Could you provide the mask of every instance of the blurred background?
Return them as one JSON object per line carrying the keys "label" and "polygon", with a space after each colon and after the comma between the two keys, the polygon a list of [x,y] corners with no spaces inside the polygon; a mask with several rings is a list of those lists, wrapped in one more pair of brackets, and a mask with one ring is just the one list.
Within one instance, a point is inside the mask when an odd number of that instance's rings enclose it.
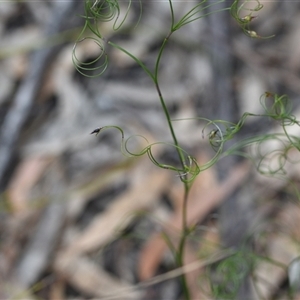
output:
{"label": "blurred background", "polygon": [[[122,127],[127,138],[133,135],[142,135],[150,142],[172,142],[153,82],[133,60],[107,44],[109,66],[101,77],[87,78],[77,72],[72,61],[73,46],[84,25],[84,1],[29,1],[0,1],[0,215],[0,299],[183,299],[178,274],[152,278],[173,270],[177,266],[161,234],[165,232],[176,245],[181,226],[183,187],[177,173],[153,166],[147,157],[128,158],[120,152],[121,136],[117,130],[109,129],[96,136],[89,134],[97,128],[112,124]],[[186,275],[192,299],[300,299],[299,273],[300,237],[299,166],[286,160],[286,174],[283,179],[259,175],[255,167],[260,162],[249,162],[234,155],[221,160],[213,167],[200,173],[194,184],[189,197],[187,223],[195,228],[187,243],[184,261],[191,269]],[[296,1],[261,1],[265,8],[253,14],[252,28],[262,37],[276,35],[269,39],[254,39],[246,36],[228,11],[213,14],[187,25],[172,35],[162,58],[159,79],[163,95],[173,119],[190,119],[174,123],[180,145],[202,165],[209,161],[215,153],[206,134],[202,137],[203,124],[196,117],[237,122],[244,112],[263,114],[259,99],[265,91],[288,95],[293,106],[293,113],[299,120],[300,70],[300,4]],[[137,27],[132,26],[139,19],[140,3],[134,1],[124,29],[114,32],[111,23],[98,24],[106,40],[120,45],[138,57],[152,70],[161,44],[170,27],[170,10],[168,1],[142,1],[142,18]],[[241,138],[280,130],[278,123],[266,118],[256,117],[248,120],[237,137],[225,145],[225,150]],[[84,63],[96,58],[99,49],[95,43],[82,43],[77,44],[76,55]],[[175,148],[160,145],[152,149],[161,163],[176,164]],[[175,15],[179,17],[198,1],[174,1]],[[207,13],[230,6],[233,0],[206,8]],[[128,141],[128,147],[134,150],[137,145],[134,138]],[[225,254],[227,249],[234,249],[234,255]],[[300,134],[298,127],[292,129],[294,134]],[[249,8],[258,4],[249,0]],[[119,1],[122,8],[129,3]]]}

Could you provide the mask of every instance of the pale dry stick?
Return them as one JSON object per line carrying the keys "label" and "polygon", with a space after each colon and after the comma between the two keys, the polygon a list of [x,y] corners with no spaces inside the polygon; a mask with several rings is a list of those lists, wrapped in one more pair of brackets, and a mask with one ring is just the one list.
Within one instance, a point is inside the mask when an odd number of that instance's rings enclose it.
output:
{"label": "pale dry stick", "polygon": [[40,178],[42,174],[48,166],[51,161],[50,157],[37,156],[33,156],[25,159],[21,162],[16,171],[8,187],[7,194],[8,200],[13,214],[18,217],[22,216],[26,216],[33,208],[29,200],[29,195],[30,191]]}
{"label": "pale dry stick", "polygon": [[194,271],[198,269],[203,268],[207,266],[217,262],[234,254],[232,250],[230,251],[221,251],[213,255],[213,257],[200,261],[196,261],[182,267],[173,270],[168,272],[154,277],[146,281],[142,282],[131,288],[126,288],[119,291],[116,294],[102,298],[102,300],[107,300],[120,299],[121,296],[127,293],[130,293],[138,289],[143,289],[156,284],[169,280]]}
{"label": "pale dry stick", "polygon": [[137,300],[142,298],[141,292],[133,288],[132,284],[113,276],[96,264],[93,260],[86,256],[78,256],[74,257],[70,256],[64,256],[60,255],[53,266],[56,273],[79,291],[97,298],[98,299],[103,299],[107,296],[111,295],[112,291],[119,294],[119,291],[128,290],[132,290],[129,296],[123,293],[119,299]]}
{"label": "pale dry stick", "polygon": [[24,250],[21,258],[16,265],[14,270],[12,273],[12,281],[15,281],[17,286],[22,289],[26,289],[33,285],[48,265],[52,254],[59,239],[65,219],[65,200],[66,194],[64,193],[65,185],[64,176],[61,175],[59,165],[52,165],[53,167],[47,170],[49,174],[52,170],[52,175],[48,181],[49,185],[54,187],[51,194],[48,197],[49,203],[46,207],[36,227],[36,231],[33,233]]}
{"label": "pale dry stick", "polygon": [[[3,242],[3,249],[9,249],[13,248],[13,251],[4,251],[2,254],[5,261],[5,267],[2,266],[1,270],[3,278],[8,278],[16,264],[17,257],[21,255],[20,251],[24,251],[22,257],[18,259],[18,262],[23,261],[26,256],[28,256],[30,251],[23,249],[24,245],[19,241],[20,237],[20,232],[24,232],[25,227],[28,232],[28,225],[32,220],[36,211],[36,207],[30,199],[30,192],[32,188],[37,182],[48,167],[51,160],[50,158],[34,156],[24,160],[20,165],[15,173],[7,191],[7,202],[9,205],[12,214],[8,224],[9,231],[5,233],[10,237]],[[46,209],[47,211],[42,219],[49,221],[49,218],[54,222],[50,224],[57,225],[56,218],[60,215],[55,210],[53,214],[51,214],[51,210]],[[35,263],[30,263],[30,276],[25,275],[24,277],[31,282],[30,277],[40,273]],[[42,228],[47,230],[47,235],[43,231],[42,235],[48,238],[55,232],[56,225],[54,228],[46,226]],[[0,298],[7,298],[5,283],[0,288]],[[52,243],[51,238],[50,241],[41,252],[46,257]],[[39,260],[38,255],[33,254],[35,262]],[[36,233],[41,229],[40,226]],[[40,259],[41,262],[44,259]]]}
{"label": "pale dry stick", "polygon": [[[112,240],[121,228],[125,227],[131,221],[134,216],[133,212],[149,208],[155,203],[155,201],[168,183],[171,175],[167,172],[163,172],[160,170],[153,170],[148,168],[146,173],[140,177],[139,182],[135,183],[130,189],[121,195],[111,203],[104,213],[96,216],[89,225],[80,235],[76,240],[71,243],[65,250],[68,255],[77,255],[92,251],[98,248]],[[144,193],[149,190],[152,193]]]}

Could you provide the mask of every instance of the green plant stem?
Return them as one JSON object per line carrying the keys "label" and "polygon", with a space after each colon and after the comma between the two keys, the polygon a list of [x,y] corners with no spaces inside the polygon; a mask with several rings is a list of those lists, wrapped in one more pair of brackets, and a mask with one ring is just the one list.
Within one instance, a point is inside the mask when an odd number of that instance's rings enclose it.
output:
{"label": "green plant stem", "polygon": [[[161,91],[158,81],[158,74],[160,62],[163,52],[168,41],[172,33],[172,30],[164,40],[162,44],[156,61],[154,74],[153,79],[156,88],[160,101],[162,107],[167,121],[170,132],[172,136],[173,141],[176,147],[177,152],[182,166],[183,172],[185,169],[185,159],[182,151],[179,145],[173,126],[170,116],[169,112],[166,105],[163,97]],[[187,185],[185,182],[185,186]]]}
{"label": "green plant stem", "polygon": [[155,81],[155,85],[160,101],[162,107],[167,120],[168,126],[172,136],[173,141],[176,147],[182,167],[183,170],[185,170],[185,163],[184,156],[179,146],[179,144],[175,133],[174,130],[170,116],[164,100],[158,83],[156,79]]}
{"label": "green plant stem", "polygon": [[[160,88],[158,76],[159,69],[160,63],[164,50],[169,39],[172,34],[177,29],[174,29],[174,17],[172,12],[172,27],[169,33],[163,41],[159,51],[155,65],[155,68],[153,73],[145,66],[141,60],[140,60],[123,48],[111,42],[108,43],[116,48],[117,48],[125,53],[139,64],[142,68],[149,76],[153,81],[158,94],[162,109],[163,109],[172,138],[181,164],[183,173],[186,171],[186,164],[184,154],[180,147],[175,133],[170,115]],[[182,210],[182,230],[178,248],[175,252],[175,257],[178,267],[182,267],[184,264],[184,251],[186,240],[188,234],[187,217],[187,205],[189,190],[192,185],[183,179],[184,189],[184,196]],[[182,285],[184,296],[186,300],[190,300],[190,294],[184,273],[180,278]],[[181,178],[186,179],[188,175],[182,175]]]}
{"label": "green plant stem", "polygon": [[[178,260],[177,262],[179,266],[183,266],[184,264],[184,254],[186,239],[188,234],[187,217],[187,204],[189,191],[189,187],[187,183],[185,183],[184,188],[185,186],[183,203],[182,210],[182,231],[177,254]],[[181,276],[181,280],[184,294],[186,300],[190,300],[190,294],[185,275],[184,274]]]}
{"label": "green plant stem", "polygon": [[[163,97],[161,91],[158,80],[158,74],[160,62],[163,52],[168,41],[173,32],[172,29],[164,40],[162,44],[156,60],[155,69],[153,79],[160,101],[162,107],[167,121],[170,132],[178,154],[179,159],[181,163],[183,172],[185,171],[186,165],[184,155],[179,145],[173,126],[172,121],[170,117],[170,114],[166,105]],[[182,210],[182,228],[181,237],[179,242],[179,246],[176,255],[176,262],[179,268],[184,265],[183,258],[184,260],[184,248],[188,232],[187,221],[187,204],[190,185],[187,182],[183,181],[184,187],[184,196]],[[190,294],[184,273],[180,278],[182,285],[184,296],[186,300],[190,300]],[[183,175],[185,179],[187,175]]]}

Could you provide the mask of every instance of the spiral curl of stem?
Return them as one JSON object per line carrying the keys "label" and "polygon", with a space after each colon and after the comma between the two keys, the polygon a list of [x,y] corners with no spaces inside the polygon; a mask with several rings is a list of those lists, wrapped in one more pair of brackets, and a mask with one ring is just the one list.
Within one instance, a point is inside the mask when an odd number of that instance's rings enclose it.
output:
{"label": "spiral curl of stem", "polygon": [[159,168],[171,170],[177,172],[181,181],[188,183],[192,182],[195,178],[200,172],[200,168],[195,158],[188,154],[184,149],[180,149],[185,155],[189,163],[184,165],[184,167],[182,168],[171,165],[161,163],[156,159],[154,154],[152,148],[157,145],[166,145],[170,146],[174,148],[179,148],[175,145],[170,143],[161,142],[157,142],[149,144],[145,147],[137,152],[130,150],[128,144],[132,138],[140,137],[148,144],[148,140],[143,136],[139,135],[133,135],[126,139],[125,138],[124,132],[122,128],[118,126],[112,125],[108,125],[110,126],[106,126],[99,128],[95,129],[91,134],[95,134],[97,135],[104,130],[111,128],[117,129],[121,134],[121,151],[124,156],[129,157],[138,157],[142,156],[146,154],[149,158],[151,162]]}
{"label": "spiral curl of stem", "polygon": [[[241,4],[240,5],[240,0],[235,0],[231,6],[230,8],[230,12],[232,16],[237,22],[243,31],[246,36],[253,38],[262,39],[266,39],[274,37],[276,35],[266,36],[268,37],[263,37],[259,35],[254,31],[250,29],[250,22],[258,16],[253,16],[252,13],[260,11],[263,7],[263,3],[262,5],[259,0],[255,0],[256,2],[256,6],[252,9],[247,9],[243,7],[250,1],[246,1]],[[245,16],[241,17],[241,12],[242,10],[246,10],[250,12]]]}
{"label": "spiral curl of stem", "polygon": [[[119,30],[124,24],[129,14],[132,3],[132,0],[129,0],[123,16],[121,18],[121,9],[118,0],[85,0],[85,15],[82,16],[85,21],[83,28],[73,48],[72,55],[73,63],[78,72],[87,77],[96,77],[102,75],[107,68],[109,60],[105,48],[106,41],[99,29],[100,23],[109,22],[113,22],[112,28],[115,31]],[[99,47],[99,53],[95,58],[88,62],[84,62],[79,59],[76,50],[79,43],[91,40]],[[137,23],[139,22],[141,16],[141,12]],[[94,35],[90,36],[90,31]],[[141,9],[141,2],[139,1]]]}

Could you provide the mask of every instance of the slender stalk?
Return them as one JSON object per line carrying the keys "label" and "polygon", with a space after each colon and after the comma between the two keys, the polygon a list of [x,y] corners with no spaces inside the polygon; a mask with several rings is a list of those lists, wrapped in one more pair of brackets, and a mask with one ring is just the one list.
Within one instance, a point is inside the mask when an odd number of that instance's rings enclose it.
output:
{"label": "slender stalk", "polygon": [[172,2],[173,1],[169,0],[170,9],[171,15],[171,28],[173,28],[175,23],[174,11],[173,7]]}
{"label": "slender stalk", "polygon": [[164,40],[159,51],[155,66],[154,74],[153,79],[155,85],[160,101],[162,107],[166,118],[171,135],[174,143],[182,166],[182,170],[184,171],[186,166],[184,155],[179,145],[173,126],[170,116],[169,112],[166,105],[163,97],[161,91],[158,81],[158,74],[160,62],[163,52],[168,41],[172,33],[172,30]]}
{"label": "slender stalk", "polygon": [[[176,136],[170,116],[170,114],[166,105],[163,97],[161,91],[158,80],[158,74],[160,63],[162,56],[163,52],[170,37],[174,31],[174,15],[172,6],[172,2],[170,1],[171,12],[172,18],[172,25],[170,33],[167,35],[162,44],[159,51],[156,62],[155,67],[153,79],[160,101],[162,107],[167,121],[168,125],[173,141],[176,146],[177,153],[182,166],[183,172],[186,168],[185,158],[183,152],[179,146],[179,143]],[[185,181],[183,181],[184,187],[184,196],[182,210],[182,228],[181,237],[179,243],[178,249],[175,256],[177,265],[180,267],[184,265],[184,249],[187,235],[188,231],[187,220],[187,204],[190,185]],[[183,289],[184,297],[187,300],[191,299],[189,289],[187,284],[185,275],[184,274],[180,276],[181,285]],[[186,178],[186,175],[183,177]]]}
{"label": "slender stalk", "polygon": [[[182,229],[181,236],[178,249],[177,256],[178,257],[177,262],[179,266],[183,266],[184,264],[184,254],[186,239],[188,234],[187,217],[187,205],[189,190],[189,186],[186,182],[184,185],[185,188],[182,211]],[[181,281],[184,295],[186,300],[190,300],[190,294],[184,273],[181,277]]]}

